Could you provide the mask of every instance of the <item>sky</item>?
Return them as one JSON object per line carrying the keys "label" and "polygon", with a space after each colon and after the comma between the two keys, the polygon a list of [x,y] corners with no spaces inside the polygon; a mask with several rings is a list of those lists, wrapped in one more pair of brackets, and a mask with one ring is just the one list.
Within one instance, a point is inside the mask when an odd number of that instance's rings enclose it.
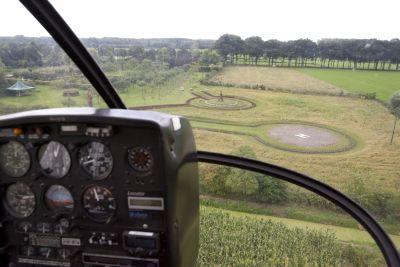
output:
{"label": "sky", "polygon": [[[266,40],[270,39],[289,40],[304,38],[308,38],[316,41],[323,38],[370,38],[385,39],[400,38],[400,21],[399,17],[400,0],[267,0],[204,0],[200,1],[184,0],[49,0],[59,12],[79,37],[115,37],[138,38],[166,38],[217,39],[223,34],[227,33],[240,35],[243,39],[252,36],[259,36]],[[12,36],[16,35],[35,36],[50,36],[22,5],[18,0],[0,0],[0,36]]]}

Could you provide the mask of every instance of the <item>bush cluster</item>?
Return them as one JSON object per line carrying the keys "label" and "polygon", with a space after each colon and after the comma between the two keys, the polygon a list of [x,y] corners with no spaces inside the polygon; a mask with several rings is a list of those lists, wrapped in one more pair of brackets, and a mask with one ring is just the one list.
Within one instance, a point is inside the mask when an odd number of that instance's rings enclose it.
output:
{"label": "bush cluster", "polygon": [[[286,183],[280,180],[257,173],[223,166],[202,166],[200,174],[201,186],[204,192],[222,196],[238,197],[267,203],[280,203],[286,201],[287,197],[287,187]],[[253,159],[257,159],[253,150],[248,146],[242,146],[237,150],[233,152],[234,155]]]}
{"label": "bush cluster", "polygon": [[219,65],[212,64],[208,65],[202,65],[198,67],[198,71],[201,72],[206,72],[208,73],[214,71],[221,71],[222,69],[222,65]]}
{"label": "bush cluster", "polygon": [[185,66],[181,67],[169,68],[164,65],[154,64],[145,60],[144,63],[133,66],[125,72],[123,76],[110,76],[110,80],[115,87],[119,91],[123,91],[132,86],[139,86],[141,87],[149,85],[161,85],[172,78],[183,72],[188,68]]}

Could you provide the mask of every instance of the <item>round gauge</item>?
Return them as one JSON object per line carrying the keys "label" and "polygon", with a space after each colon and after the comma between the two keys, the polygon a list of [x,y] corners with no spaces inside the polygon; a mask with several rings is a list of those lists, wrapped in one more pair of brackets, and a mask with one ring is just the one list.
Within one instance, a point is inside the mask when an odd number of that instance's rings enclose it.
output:
{"label": "round gauge", "polygon": [[134,170],[141,172],[147,172],[151,170],[153,166],[154,162],[153,156],[151,152],[148,148],[140,147],[136,147],[131,149],[128,151],[128,159],[129,163]]}
{"label": "round gauge", "polygon": [[16,178],[24,176],[28,171],[30,167],[31,163],[30,156],[24,145],[18,142],[14,141],[10,141],[9,143],[5,144],[0,147],[0,166],[3,171],[8,175],[12,177],[16,177]]}
{"label": "round gauge", "polygon": [[46,192],[44,197],[44,201],[45,203],[47,208],[51,211],[60,213],[61,212],[70,212],[73,210],[74,206],[74,200],[72,195],[68,189],[61,185],[51,185]]}
{"label": "round gauge", "polygon": [[6,191],[6,202],[8,206],[10,211],[14,216],[24,218],[30,216],[34,211],[36,207],[36,201],[35,194],[29,186],[24,183],[16,183],[9,186]]}
{"label": "round gauge", "polygon": [[100,186],[92,186],[85,191],[83,195],[83,206],[86,211],[91,218],[97,221],[105,222],[113,216],[115,212],[116,208],[116,202],[111,192],[107,188]]}
{"label": "round gauge", "polygon": [[109,176],[112,170],[113,166],[113,159],[112,155],[110,151],[104,144],[97,142],[91,142],[86,145],[79,150],[79,163],[84,170],[91,176],[93,180],[100,180],[104,179]]}
{"label": "round gauge", "polygon": [[55,141],[52,141],[48,143],[41,146],[39,150],[39,159],[40,165],[43,170],[49,177],[56,178],[61,178],[65,176],[68,172],[70,168],[71,164],[71,158],[69,153],[66,147],[60,143]]}

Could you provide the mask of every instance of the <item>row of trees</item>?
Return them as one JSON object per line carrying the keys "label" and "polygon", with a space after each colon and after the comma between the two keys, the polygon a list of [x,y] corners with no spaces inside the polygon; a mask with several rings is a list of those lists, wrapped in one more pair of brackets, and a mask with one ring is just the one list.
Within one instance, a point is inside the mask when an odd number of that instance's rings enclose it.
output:
{"label": "row of trees", "polygon": [[91,53],[97,60],[101,62],[119,59],[133,58],[141,62],[146,59],[155,62],[159,62],[163,64],[167,64],[170,68],[171,67],[181,66],[193,63],[195,61],[199,58],[200,54],[197,50],[180,49],[166,48],[167,47],[156,49],[146,49],[143,47],[132,47],[128,49],[124,48],[116,48],[108,46],[104,46],[97,49],[90,49]]}
{"label": "row of trees", "polygon": [[374,63],[373,69],[378,69],[378,62],[383,70],[387,63],[396,64],[396,70],[399,70],[400,58],[400,39],[387,40],[367,39],[323,39],[317,42],[307,39],[301,39],[289,41],[269,40],[263,41],[261,37],[256,36],[243,39],[236,35],[224,34],[215,42],[215,47],[224,59],[233,63],[237,63],[242,56],[245,62],[258,64],[260,58],[266,59],[271,66],[279,59],[285,59],[289,61],[294,60],[296,66],[304,67],[306,60],[312,60],[316,63],[318,58],[320,66],[332,66],[340,62],[344,65],[345,60],[351,62],[355,69],[361,63],[365,63],[369,62]]}
{"label": "row of trees", "polygon": [[[146,59],[155,62],[159,62],[170,67],[182,66],[192,63],[200,58],[203,52],[199,50],[177,49],[172,48],[146,49],[143,47],[119,48],[108,46],[101,46],[97,48],[89,48],[90,52],[99,63],[112,61],[129,58],[133,58],[140,62]],[[10,43],[0,44],[0,59],[6,67],[13,68],[29,68],[45,66],[54,66],[69,65],[69,60],[65,53],[56,45],[51,45],[40,43],[30,42],[32,43]]]}

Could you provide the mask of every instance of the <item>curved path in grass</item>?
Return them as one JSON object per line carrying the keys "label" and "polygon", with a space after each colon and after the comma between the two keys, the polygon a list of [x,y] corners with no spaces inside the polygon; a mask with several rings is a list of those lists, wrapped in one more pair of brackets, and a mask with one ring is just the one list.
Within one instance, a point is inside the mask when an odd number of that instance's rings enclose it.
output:
{"label": "curved path in grass", "polygon": [[[272,147],[276,149],[299,153],[311,153],[315,154],[322,153],[336,153],[349,151],[357,147],[357,139],[350,134],[338,129],[328,126],[308,122],[296,121],[268,121],[256,123],[241,123],[197,117],[188,117],[194,129],[195,128],[210,131],[232,134],[236,134],[248,136],[253,138],[258,142],[266,146]],[[322,132],[324,131],[338,139],[333,143],[328,145],[312,146],[291,143],[283,141],[269,134],[273,130],[283,126],[290,126],[288,127],[298,126],[311,129],[317,129]],[[306,135],[303,137],[300,131],[298,139],[311,137]]]}

